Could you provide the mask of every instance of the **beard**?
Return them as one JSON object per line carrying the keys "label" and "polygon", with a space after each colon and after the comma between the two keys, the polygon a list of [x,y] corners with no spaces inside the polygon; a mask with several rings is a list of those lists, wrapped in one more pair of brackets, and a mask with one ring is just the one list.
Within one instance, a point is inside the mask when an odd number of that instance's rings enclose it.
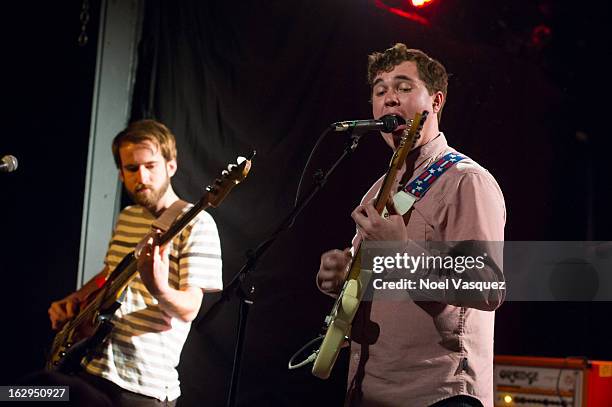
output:
{"label": "beard", "polygon": [[158,202],[165,194],[170,184],[170,177],[166,177],[165,181],[158,189],[154,189],[153,186],[144,184],[137,184],[134,191],[127,190],[127,192],[130,197],[135,203],[144,207],[152,213],[155,213]]}

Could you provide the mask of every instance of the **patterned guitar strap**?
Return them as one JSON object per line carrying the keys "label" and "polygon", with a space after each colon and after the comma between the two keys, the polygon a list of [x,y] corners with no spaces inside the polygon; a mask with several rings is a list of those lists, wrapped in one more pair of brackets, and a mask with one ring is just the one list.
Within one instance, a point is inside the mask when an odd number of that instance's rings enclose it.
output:
{"label": "patterned guitar strap", "polygon": [[[431,187],[435,181],[439,179],[447,170],[460,161],[464,160],[466,157],[452,152],[445,155],[432,164],[416,178],[412,181],[408,183],[398,192],[394,195],[393,200],[394,205],[398,213],[403,216],[412,208],[417,199],[421,199]],[[386,207],[383,213],[384,217],[387,213]]]}

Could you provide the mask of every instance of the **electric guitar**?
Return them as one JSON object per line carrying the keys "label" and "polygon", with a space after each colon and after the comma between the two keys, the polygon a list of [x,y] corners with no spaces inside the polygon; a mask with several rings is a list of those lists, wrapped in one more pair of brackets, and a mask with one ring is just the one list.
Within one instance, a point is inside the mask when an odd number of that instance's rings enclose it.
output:
{"label": "electric guitar", "polygon": [[[335,363],[342,345],[349,339],[353,319],[369,283],[371,273],[361,269],[361,242],[355,249],[353,259],[348,273],[342,288],[330,312],[326,317],[323,329],[325,333],[319,349],[314,352],[309,359],[314,359],[312,374],[322,379],[328,378]],[[398,147],[393,155],[382,185],[374,205],[379,214],[383,214],[392,191],[398,170],[405,161],[408,154],[413,148],[416,142],[420,137],[420,133],[427,117],[428,111],[416,114],[403,134]]]}
{"label": "electric guitar", "polygon": [[[56,335],[52,343],[45,369],[69,373],[79,370],[82,362],[89,359],[93,351],[107,338],[114,326],[113,319],[115,311],[120,307],[124,290],[137,273],[137,253],[133,251],[123,258],[108,278],[102,287],[90,294],[86,300],[85,305],[75,317],[66,323]],[[251,168],[251,158],[238,157],[237,164],[230,164],[212,184],[206,187],[206,192],[196,204],[171,224],[164,233],[157,237],[160,246],[165,244],[176,236],[203,210],[209,207],[217,207],[232,189],[246,178]],[[149,234],[143,240],[148,240]]]}

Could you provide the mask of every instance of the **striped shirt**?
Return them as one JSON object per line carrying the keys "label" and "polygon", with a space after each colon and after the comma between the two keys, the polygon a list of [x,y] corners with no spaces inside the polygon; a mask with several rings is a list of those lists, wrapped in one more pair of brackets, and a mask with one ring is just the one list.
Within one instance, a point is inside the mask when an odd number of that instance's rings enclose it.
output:
{"label": "striped shirt", "polygon": [[[115,327],[94,357],[85,367],[89,373],[102,377],[129,391],[163,400],[174,400],[181,395],[176,367],[191,324],[169,316],[160,310],[157,300],[149,294],[137,272],[135,277],[127,287],[122,305],[115,314]],[[202,211],[171,243],[169,277],[169,283],[172,288],[200,287],[206,292],[220,291],[222,287],[222,267],[220,242],[215,222],[208,212]],[[113,271],[123,257],[132,251],[141,239],[148,233],[155,218],[141,206],[129,206],[120,212],[104,263]]]}

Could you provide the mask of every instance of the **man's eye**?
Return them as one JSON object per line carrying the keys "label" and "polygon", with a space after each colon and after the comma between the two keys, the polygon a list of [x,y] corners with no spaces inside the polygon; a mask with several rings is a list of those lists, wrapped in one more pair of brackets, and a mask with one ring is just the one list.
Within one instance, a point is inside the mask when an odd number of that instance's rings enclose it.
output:
{"label": "man's eye", "polygon": [[150,163],[152,164],[147,164],[146,167],[148,169],[152,169],[156,167],[156,163]]}
{"label": "man's eye", "polygon": [[375,97],[376,96],[381,96],[385,94],[385,89],[379,89],[374,92]]}
{"label": "man's eye", "polygon": [[397,89],[401,92],[410,92],[412,88],[409,86],[402,86]]}

